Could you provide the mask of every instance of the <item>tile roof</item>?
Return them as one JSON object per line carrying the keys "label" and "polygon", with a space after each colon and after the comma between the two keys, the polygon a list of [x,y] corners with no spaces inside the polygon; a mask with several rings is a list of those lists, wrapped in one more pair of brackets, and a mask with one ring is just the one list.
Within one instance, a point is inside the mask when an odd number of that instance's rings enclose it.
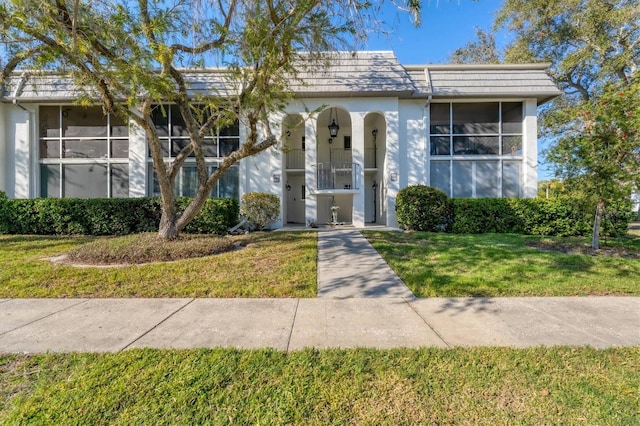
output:
{"label": "tile roof", "polygon": [[[302,67],[297,80],[292,80],[292,90],[300,97],[353,97],[382,96],[404,98],[499,97],[535,97],[541,103],[561,94],[546,72],[549,64],[493,65],[426,65],[402,66],[392,52],[359,51],[355,52],[338,52],[327,54],[326,59],[313,65]],[[31,73],[18,71],[11,76],[1,96],[6,101],[17,99],[23,102],[67,102],[79,96],[80,92],[70,78],[53,73]],[[228,94],[234,91],[234,84],[226,79],[225,69],[187,70],[186,77],[190,91],[204,95],[209,93]]]}

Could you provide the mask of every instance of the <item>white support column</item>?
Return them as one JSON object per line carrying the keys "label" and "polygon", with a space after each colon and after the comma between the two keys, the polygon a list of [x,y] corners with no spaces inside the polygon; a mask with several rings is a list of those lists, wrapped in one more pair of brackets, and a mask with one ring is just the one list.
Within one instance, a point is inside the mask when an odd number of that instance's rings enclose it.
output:
{"label": "white support column", "polygon": [[32,132],[33,112],[14,107],[10,109],[9,122],[12,123],[8,131],[7,137],[9,144],[9,149],[12,153],[14,160],[13,178],[14,184],[14,192],[13,196],[16,198],[28,198],[32,196],[34,191],[32,185],[35,174],[33,168],[32,162],[31,147],[32,143],[31,138]]}
{"label": "white support column", "polygon": [[144,129],[130,119],[129,126],[129,198],[144,197],[151,194],[152,187],[147,193],[148,174],[150,176],[154,173],[152,164],[147,167],[147,150],[146,135]]}
{"label": "white support column", "polygon": [[352,130],[352,162],[358,166],[354,173],[358,173],[355,177],[356,188],[358,188],[358,192],[353,195],[352,216],[352,222],[355,227],[365,227],[365,205],[364,154],[365,150],[364,127],[364,117],[362,113],[352,112],[350,114]]}
{"label": "white support column", "polygon": [[305,221],[307,226],[311,220],[317,223],[317,206],[318,200],[315,194],[316,184],[317,143],[317,134],[316,130],[317,124],[317,117],[308,115],[304,117],[305,129],[305,184],[306,188],[305,211]]}
{"label": "white support column", "polygon": [[385,113],[385,117],[387,122],[386,147],[384,179],[386,190],[384,196],[384,201],[386,205],[386,209],[387,217],[386,222],[387,226],[397,227],[397,223],[395,209],[396,198],[400,187],[400,160],[399,137],[399,115],[397,111],[390,111]]}
{"label": "white support column", "polygon": [[529,198],[534,198],[537,194],[537,181],[538,161],[537,157],[538,153],[537,134],[537,103],[536,99],[528,99],[524,102],[523,151],[523,161],[522,174],[523,196]]}
{"label": "white support column", "polygon": [[[280,203],[280,214],[278,220],[270,225],[270,229],[278,229],[283,227],[284,213],[284,204],[285,206],[284,197],[285,175],[283,165],[283,155],[282,150],[277,147],[271,147],[266,151],[269,158],[271,174],[270,183],[271,181],[271,189],[269,192],[278,196]],[[275,136],[280,140],[282,133],[282,122],[284,118],[284,114],[276,114],[271,121],[272,131]],[[274,182],[274,176],[278,176],[278,182]]]}

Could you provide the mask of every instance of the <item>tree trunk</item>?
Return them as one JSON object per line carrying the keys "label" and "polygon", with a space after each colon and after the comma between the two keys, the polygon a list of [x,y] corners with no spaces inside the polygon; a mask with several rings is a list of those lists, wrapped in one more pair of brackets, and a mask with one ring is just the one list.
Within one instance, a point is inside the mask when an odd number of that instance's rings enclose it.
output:
{"label": "tree trunk", "polygon": [[603,215],[604,207],[604,200],[598,200],[596,207],[596,211],[593,229],[592,242],[592,249],[596,250],[599,249],[599,235],[601,223]]}
{"label": "tree trunk", "polygon": [[179,233],[176,224],[175,215],[173,218],[169,218],[163,213],[161,217],[158,234],[160,237],[166,240],[173,240],[177,238]]}

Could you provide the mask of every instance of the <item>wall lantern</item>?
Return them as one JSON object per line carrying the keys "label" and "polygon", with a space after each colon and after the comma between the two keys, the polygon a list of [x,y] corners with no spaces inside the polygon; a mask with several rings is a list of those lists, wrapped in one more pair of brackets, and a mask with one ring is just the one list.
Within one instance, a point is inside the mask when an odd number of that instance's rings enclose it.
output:
{"label": "wall lantern", "polygon": [[398,180],[398,174],[394,172],[390,173],[390,179],[393,183],[394,182]]}
{"label": "wall lantern", "polygon": [[378,131],[379,130],[374,128],[371,132],[373,137],[374,142],[376,141],[378,132]]}
{"label": "wall lantern", "polygon": [[291,185],[287,183],[286,188],[287,191],[291,191]]}
{"label": "wall lantern", "polygon": [[[338,134],[339,128],[340,128],[338,123],[336,123],[337,118],[337,110],[336,112],[334,107],[330,112],[330,116],[331,124],[328,125],[329,132],[331,139],[336,138]],[[335,112],[335,118],[333,118],[333,112]]]}
{"label": "wall lantern", "polygon": [[272,177],[273,183],[279,183],[280,181],[280,174],[273,174]]}

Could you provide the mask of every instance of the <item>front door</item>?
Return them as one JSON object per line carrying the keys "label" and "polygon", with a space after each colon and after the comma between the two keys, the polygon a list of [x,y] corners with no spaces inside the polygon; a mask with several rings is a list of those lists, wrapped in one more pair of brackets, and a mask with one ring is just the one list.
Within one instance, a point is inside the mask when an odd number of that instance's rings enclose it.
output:
{"label": "front door", "polygon": [[299,176],[293,175],[289,175],[287,182],[287,186],[286,190],[287,196],[287,223],[305,224],[305,207],[306,189],[304,183],[304,175],[300,174]]}

